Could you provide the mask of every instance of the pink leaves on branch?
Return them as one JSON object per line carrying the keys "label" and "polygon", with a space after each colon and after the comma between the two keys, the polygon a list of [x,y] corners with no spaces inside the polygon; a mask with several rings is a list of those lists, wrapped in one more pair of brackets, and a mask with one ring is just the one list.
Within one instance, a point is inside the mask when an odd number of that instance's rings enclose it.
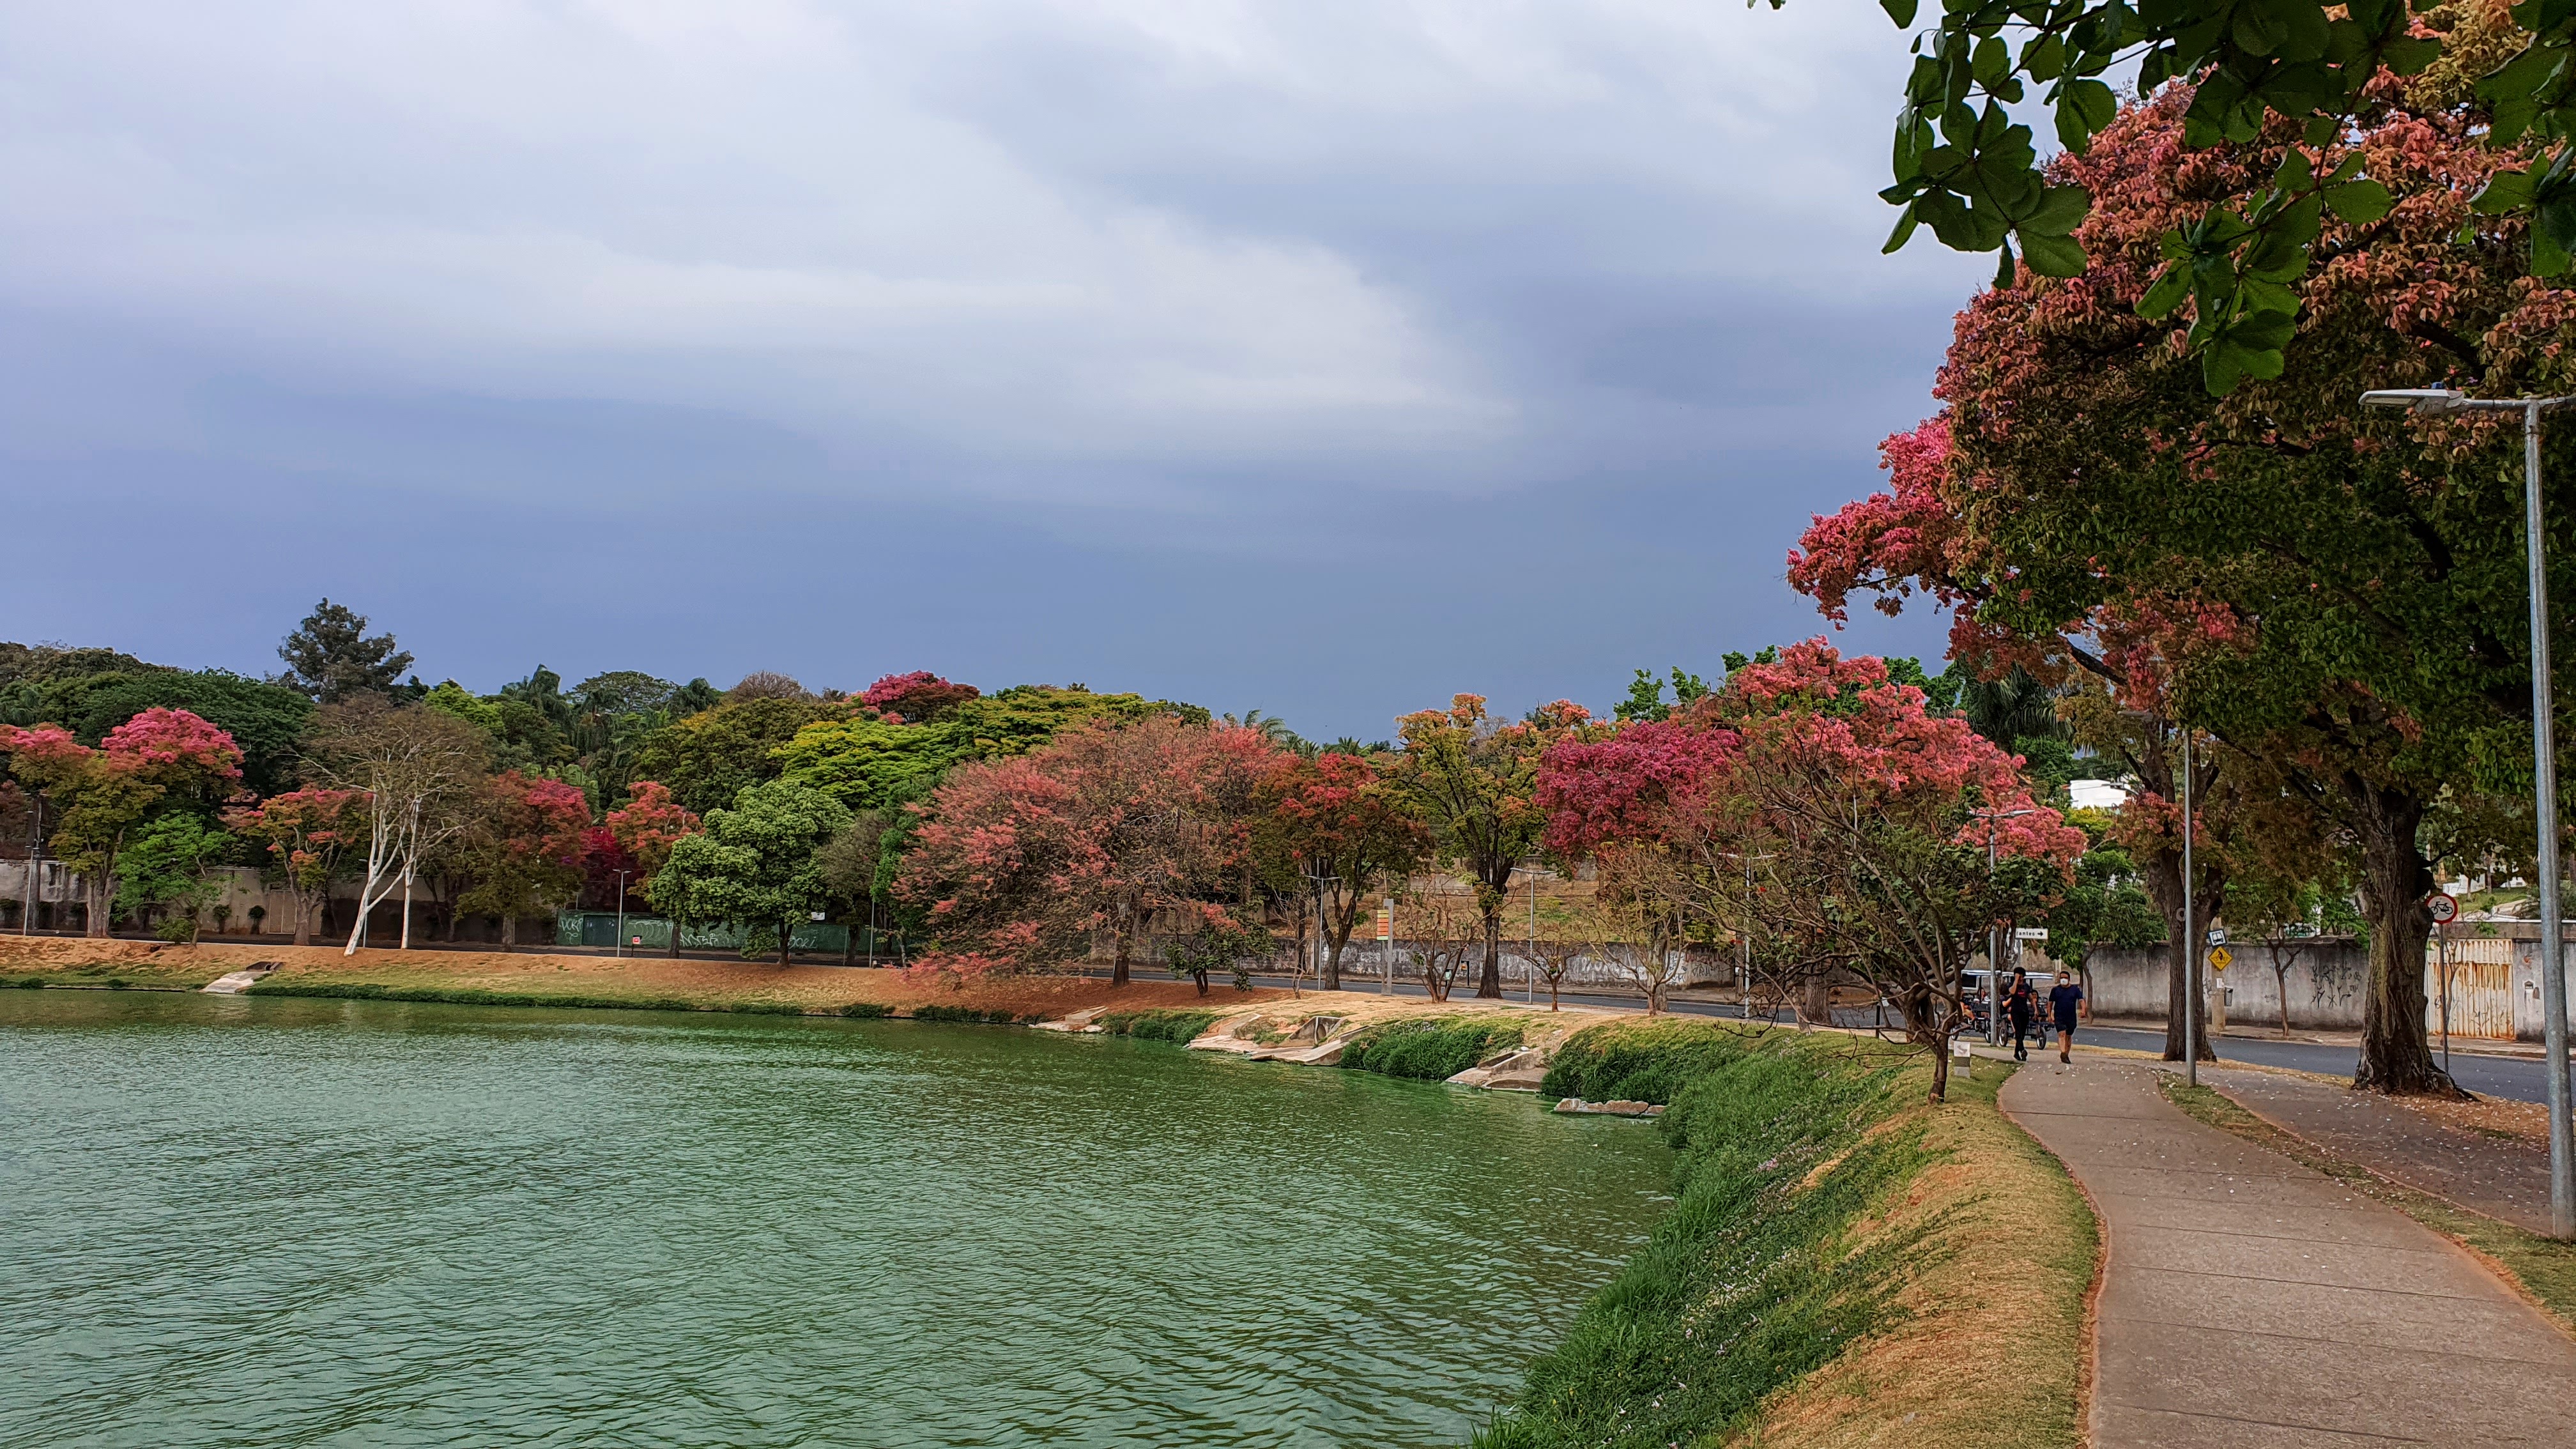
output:
{"label": "pink leaves on branch", "polygon": [[1704,792],[1719,780],[1741,744],[1736,732],[1686,716],[1663,721],[1641,720],[1629,723],[1605,740],[1566,740],[1549,751],[1537,783],[1536,804],[1551,815],[1547,838],[1550,848],[1571,855],[1586,854],[1609,842],[1652,835],[1670,811],[1692,809],[1701,803]]}
{"label": "pink leaves on branch", "polygon": [[670,788],[657,781],[643,780],[632,783],[628,805],[607,813],[603,824],[619,848],[633,860],[638,880],[657,874],[668,860],[673,846],[681,837],[700,831],[700,817],[679,804]]}
{"label": "pink leaves on branch", "polygon": [[892,721],[918,723],[944,713],[963,702],[980,697],[980,691],[974,686],[952,682],[928,671],[915,671],[903,674],[891,674],[878,679],[861,697],[862,704],[886,714]]}
{"label": "pink leaves on branch", "polygon": [[2027,812],[2006,820],[1974,819],[1956,839],[1983,847],[1991,827],[1998,853],[2070,865],[2085,847],[2084,835],[2031,797],[2013,758],[1958,719],[1932,716],[1920,689],[1890,680],[1883,661],[1869,656],[1846,658],[1819,638],[1788,647],[1776,663],[1746,665],[1734,672],[1708,708],[1666,722],[1632,721],[1606,740],[1562,742],[1550,751],[1540,777],[1539,800],[1551,813],[1550,844],[1562,851],[1585,854],[1618,843],[1766,833],[1783,803],[1772,782],[1810,780],[1856,808],[1912,817],[1972,807],[1990,813]]}
{"label": "pink leaves on branch", "polygon": [[160,776],[166,784],[178,777],[197,776],[212,780],[238,781],[243,753],[229,733],[189,711],[153,706],[106,734],[102,751],[137,772]]}
{"label": "pink leaves on branch", "polygon": [[189,711],[154,706],[109,732],[98,750],[82,745],[60,725],[44,724],[29,728],[0,726],[0,752],[12,757],[14,772],[28,783],[47,788],[93,770],[135,779],[174,792],[213,792],[240,780],[243,752],[228,732]]}
{"label": "pink leaves on branch", "polygon": [[1102,722],[1078,726],[1032,754],[960,765],[937,790],[896,882],[895,893],[924,907],[940,946],[915,969],[924,975],[954,981],[991,974],[1056,968],[1086,955],[1096,935],[1112,940],[1123,961],[1163,914],[1209,916],[1212,895],[1240,881],[1260,784],[1280,752],[1255,730],[1201,726],[1158,715],[1117,726]]}

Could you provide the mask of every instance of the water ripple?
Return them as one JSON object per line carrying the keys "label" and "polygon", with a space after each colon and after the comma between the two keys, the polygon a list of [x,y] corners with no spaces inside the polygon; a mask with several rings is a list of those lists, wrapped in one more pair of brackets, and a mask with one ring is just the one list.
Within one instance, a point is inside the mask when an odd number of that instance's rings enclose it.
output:
{"label": "water ripple", "polygon": [[1185,1054],[1165,1047],[960,1027],[47,991],[0,997],[0,1210],[10,1225],[0,1295],[0,1446],[623,1446],[1433,1445],[1457,1441],[1629,1253],[1661,1206],[1665,1159],[1638,1124],[1551,1118],[1526,1099]]}

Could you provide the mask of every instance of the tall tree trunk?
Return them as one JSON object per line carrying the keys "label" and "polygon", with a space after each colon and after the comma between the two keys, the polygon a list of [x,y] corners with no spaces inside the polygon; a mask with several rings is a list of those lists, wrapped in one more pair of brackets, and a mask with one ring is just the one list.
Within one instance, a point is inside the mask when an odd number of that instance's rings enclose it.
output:
{"label": "tall tree trunk", "polygon": [[412,909],[413,874],[407,870],[404,875],[399,949],[408,950],[410,944]]}
{"label": "tall tree trunk", "polygon": [[1340,964],[1340,942],[1333,937],[1322,885],[1319,881],[1315,886],[1315,908],[1318,954],[1322,958],[1318,974],[1319,989],[1336,991],[1341,989]]}
{"label": "tall tree trunk", "polygon": [[1831,1026],[1830,983],[1830,967],[1819,966],[1809,969],[1804,982],[1804,997],[1801,1007],[1802,1018],[1805,1023],[1818,1026]]}
{"label": "tall tree trunk", "polygon": [[[2162,1060],[2178,1062],[2184,1059],[2186,1010],[2195,1009],[2196,995],[2187,979],[2193,943],[2202,940],[2210,920],[2217,914],[2220,885],[2205,867],[2200,872],[2201,882],[2192,902],[2194,920],[2183,921],[2182,863],[2179,851],[2160,851],[2146,855],[2140,863],[2142,875],[2168,933],[2168,965],[2166,1038]],[[2199,1060],[2217,1060],[2205,1028],[2196,1032]]]}
{"label": "tall tree trunk", "polygon": [[505,910],[501,915],[501,946],[505,952],[515,952],[517,945],[517,917],[514,911]]}
{"label": "tall tree trunk", "polygon": [[670,928],[667,955],[674,959],[680,957],[682,924],[678,916],[674,915],[669,918]]}
{"label": "tall tree trunk", "polygon": [[2428,802],[2410,791],[2378,788],[2354,776],[2347,776],[2344,791],[2360,829],[2363,859],[2363,903],[2370,928],[2369,961],[2361,1052],[2354,1087],[2392,1093],[2466,1096],[2434,1061],[2426,1019],[2424,961],[2432,921],[2425,903],[2435,882],[2417,840]]}
{"label": "tall tree trunk", "polygon": [[[311,945],[312,941],[314,919],[319,909],[314,893],[299,889],[290,889],[294,908],[294,920],[292,934],[292,944],[299,947]],[[327,883],[322,889],[327,892]]]}
{"label": "tall tree trunk", "polygon": [[782,920],[778,926],[778,936],[779,952],[778,963],[782,968],[791,965],[790,953],[792,942],[792,932],[794,924],[792,920]]}
{"label": "tall tree trunk", "polygon": [[1128,910],[1121,906],[1113,930],[1113,971],[1111,981],[1113,988],[1125,987],[1130,981],[1130,965],[1132,946],[1132,923]]}
{"label": "tall tree trunk", "polygon": [[110,909],[113,899],[112,878],[103,870],[85,880],[87,899],[85,911],[85,935],[94,938],[103,938],[110,935]]}
{"label": "tall tree trunk", "polygon": [[[1502,993],[1499,966],[1499,920],[1500,910],[1498,904],[1482,910],[1484,937],[1484,956],[1475,996],[1479,998],[1501,999]],[[1480,909],[1486,904],[1480,900]]]}

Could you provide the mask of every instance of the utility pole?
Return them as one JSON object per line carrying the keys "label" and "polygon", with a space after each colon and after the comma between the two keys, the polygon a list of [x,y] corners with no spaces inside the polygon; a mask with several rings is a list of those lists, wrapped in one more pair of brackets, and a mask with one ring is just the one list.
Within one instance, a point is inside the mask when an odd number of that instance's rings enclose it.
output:
{"label": "utility pole", "polygon": [[613,958],[622,958],[625,947],[625,883],[629,872],[621,869],[617,873],[618,883],[616,939],[613,950]]}
{"label": "utility pole", "polygon": [[2524,424],[2526,554],[2534,741],[2537,868],[2541,922],[2539,969],[2543,999],[2545,1075],[2550,1161],[2552,1235],[2562,1240],[2576,1238],[2576,1121],[2572,1121],[2567,988],[2561,896],[2554,733],[2554,707],[2543,525],[2541,444],[2543,415],[2576,402],[2572,396],[2475,399],[2450,388],[2365,391],[2361,400],[2365,406],[2408,410],[2421,416],[2480,411],[2519,411]]}
{"label": "utility pole", "polygon": [[[2001,942],[2002,922],[1996,921],[1989,928],[1989,963],[1987,989],[1989,1045],[1999,1044],[2001,1040],[2003,997]],[[1989,883],[1999,867],[1997,825],[2001,820],[2026,816],[2035,813],[2027,808],[2008,811],[1977,811],[1973,813],[1989,825]]]}
{"label": "utility pole", "polygon": [[2181,798],[2183,843],[2183,933],[2186,938],[2187,962],[2184,977],[2184,1059],[2187,1084],[2196,1088],[2200,1002],[2199,971],[2202,946],[2195,913],[2194,830],[2192,796],[2191,728],[2186,725],[2183,729]]}

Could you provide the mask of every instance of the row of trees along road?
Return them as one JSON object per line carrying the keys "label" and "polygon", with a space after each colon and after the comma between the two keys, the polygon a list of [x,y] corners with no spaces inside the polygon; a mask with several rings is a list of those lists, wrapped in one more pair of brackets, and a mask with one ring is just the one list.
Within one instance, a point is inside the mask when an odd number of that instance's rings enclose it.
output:
{"label": "row of trees along road", "polygon": [[[2319,881],[2357,887],[2371,959],[2358,1085],[2398,1092],[2455,1091],[2428,1049],[2422,965],[2438,864],[2492,859],[2529,871],[2531,726],[2518,429],[2492,415],[2390,418],[2357,407],[2366,389],[2454,386],[2489,395],[2569,393],[2576,296],[2536,276],[2528,212],[2482,211],[2474,198],[2534,154],[2511,146],[2477,78],[2528,40],[2499,5],[2444,5],[2430,14],[2441,54],[2410,77],[2381,71],[2351,92],[2349,123],[2323,128],[2178,81],[2109,115],[2087,148],[2047,163],[2049,180],[2088,196],[2080,262],[2059,279],[2022,271],[1963,310],[1936,390],[1943,412],[1885,447],[1892,488],[1816,524],[1792,559],[1792,580],[1838,616],[1853,594],[1872,592],[1891,613],[1916,589],[1955,611],[1954,656],[1996,671],[2015,665],[2079,697],[2084,738],[2132,767],[2146,790],[2129,839],[2172,929],[2177,1014],[2187,942],[2238,901],[2296,901]],[[2299,329],[2233,358],[2216,396],[2201,364],[2223,352],[2150,288],[2208,246],[2221,265],[2242,239],[2217,236],[2273,190],[2352,170],[2377,178],[2388,200],[2346,216],[2305,203],[2315,244],[2230,277]],[[2194,921],[2180,921],[2180,765],[2189,731],[2200,868]],[[2566,590],[2576,511],[2549,513],[2552,588]],[[2576,464],[2562,428],[2549,441],[2551,477]]]}
{"label": "row of trees along road", "polygon": [[[245,791],[239,746],[213,720],[155,705],[89,747],[52,724],[0,736],[21,787],[55,810],[55,848],[104,890],[120,874],[139,902],[185,907],[185,877],[222,857],[263,863],[295,894],[297,940],[310,940],[336,883],[357,887],[353,951],[375,906],[395,902],[403,945],[423,900],[454,936],[461,914],[495,916],[508,946],[522,916],[630,892],[682,923],[740,922],[784,964],[795,927],[814,913],[898,929],[919,972],[949,981],[1059,969],[1102,952],[1123,985],[1141,960],[1197,977],[1312,939],[1323,985],[1337,988],[1351,937],[1372,901],[1434,871],[1463,878],[1468,894],[1424,893],[1417,963],[1441,995],[1471,966],[1479,995],[1501,995],[1499,955],[1516,872],[1543,861],[1597,886],[1568,940],[1533,943],[1554,987],[1579,953],[1627,965],[1657,1009],[1685,951],[1733,942],[1755,958],[1762,980],[1801,982],[1812,1019],[1826,979],[1852,973],[1888,992],[1916,1040],[1937,1045],[1963,1018],[1958,974],[1988,929],[2007,919],[2047,921],[2067,955],[2138,934],[2137,888],[2104,820],[2072,829],[2053,806],[2071,758],[2048,691],[1927,676],[1910,660],[1843,659],[1820,641],[1728,659],[1719,687],[1674,670],[1673,701],[1645,674],[1611,721],[1564,700],[1500,719],[1474,694],[1401,718],[1396,742],[1315,747],[1272,722],[1078,687],[1024,686],[989,695],[925,672],[889,676],[856,697],[757,674],[725,693],[625,671],[568,689],[543,669],[491,696],[390,678],[409,657],[327,603],[283,648],[292,670],[256,688],[289,692],[305,706],[285,789]],[[0,688],[59,698],[68,651],[35,651]],[[112,795],[124,835],[99,826]]]}

